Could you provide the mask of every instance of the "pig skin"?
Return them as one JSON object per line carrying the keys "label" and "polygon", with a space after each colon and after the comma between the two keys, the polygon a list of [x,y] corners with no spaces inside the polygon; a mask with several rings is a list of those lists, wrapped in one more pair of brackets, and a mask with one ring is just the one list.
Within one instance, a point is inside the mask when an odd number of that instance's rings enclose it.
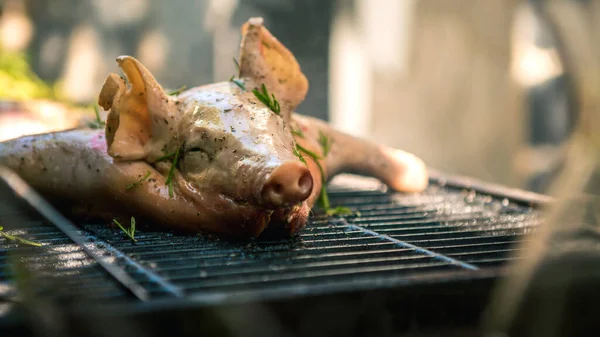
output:
{"label": "pig skin", "polygon": [[[151,75],[138,61],[129,56],[117,59],[133,88],[126,90],[127,83],[115,74],[110,74],[99,96],[99,104],[109,111],[106,130],[78,129],[24,137],[0,144],[0,163],[12,169],[61,209],[78,219],[99,217],[105,219],[135,216],[139,223],[151,223],[173,230],[213,233],[229,237],[256,237],[269,228],[290,235],[304,227],[312,207],[318,198],[323,183],[342,171],[376,177],[396,191],[419,192],[427,186],[428,176],[425,164],[412,154],[357,138],[331,128],[326,122],[292,113],[304,98],[309,85],[292,55],[262,25],[262,18],[252,18],[243,26],[239,78],[247,90],[242,90],[230,81],[190,89],[174,97],[167,97]],[[259,188],[275,167],[284,162],[301,160],[292,153],[294,142],[322,157],[319,162],[327,177],[321,177],[321,170],[310,156],[304,155],[313,183],[311,194],[301,203],[270,208],[261,202]],[[197,143],[197,134],[215,130],[214,123],[205,128],[207,114],[213,117],[221,128],[231,119],[230,132],[222,135],[229,147],[227,153],[222,149],[204,148],[205,153],[214,153],[219,159],[208,161],[214,168],[204,167],[196,173],[194,166],[187,170],[184,162],[175,170],[173,196],[169,195],[166,181],[171,162],[156,160],[162,154],[176,150],[179,145],[171,140],[184,137],[189,144]],[[259,82],[266,85],[281,104],[281,114],[276,116],[262,105],[257,105],[251,90],[260,88]],[[248,158],[256,158],[255,162],[245,166],[249,177],[225,174],[229,166],[236,165]],[[332,141],[331,152],[324,157],[318,140],[322,133]],[[148,179],[131,189],[124,188],[149,173]],[[271,135],[261,135],[258,123],[264,123]],[[191,155],[186,152],[181,159],[195,164],[198,160],[185,157]],[[302,135],[292,137],[292,130],[300,130]],[[234,125],[245,131],[235,131]]]}

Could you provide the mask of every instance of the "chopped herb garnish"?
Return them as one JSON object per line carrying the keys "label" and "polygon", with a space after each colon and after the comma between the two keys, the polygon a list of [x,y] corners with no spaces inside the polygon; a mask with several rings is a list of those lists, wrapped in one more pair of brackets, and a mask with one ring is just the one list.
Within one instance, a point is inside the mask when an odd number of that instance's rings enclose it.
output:
{"label": "chopped herb garnish", "polygon": [[280,115],[280,107],[279,102],[278,102],[273,94],[269,95],[269,94],[266,87],[263,83],[261,86],[261,91],[254,89],[252,91],[257,98],[258,99],[277,115]]}
{"label": "chopped herb garnish", "polygon": [[331,206],[330,207],[330,202],[328,196],[328,194],[326,188],[326,183],[327,182],[323,181],[319,197],[318,198],[318,202],[325,211],[329,210]]}
{"label": "chopped herb garnish", "polygon": [[298,144],[296,145],[298,149],[299,150],[305,153],[311,157],[316,161],[319,159],[323,159],[323,158],[319,156],[315,153],[314,152],[309,150]]}
{"label": "chopped herb garnish", "polygon": [[95,120],[88,123],[88,126],[93,129],[100,129],[105,127],[105,122],[101,120],[98,105],[95,104],[94,106],[94,110],[96,119]]}
{"label": "chopped herb garnish", "polygon": [[131,217],[130,223],[130,227],[129,229],[125,229],[116,219],[113,219],[113,222],[130,238],[134,241],[137,242],[137,241],[135,238],[135,223],[136,225],[135,218],[133,217]]}
{"label": "chopped herb garnish", "polygon": [[296,146],[294,149],[293,147],[293,154],[297,157],[298,157],[299,160],[306,165],[307,163],[306,161],[300,152],[298,150]]}
{"label": "chopped herb garnish", "polygon": [[173,183],[174,171],[177,165],[179,157],[179,155],[181,147],[178,147],[174,155],[170,170],[169,171],[166,182],[165,182],[168,187],[169,196],[172,198],[173,196]]}
{"label": "chopped herb garnish", "polygon": [[168,159],[174,156],[177,152],[177,151],[169,154],[167,154],[155,160],[158,161],[156,162]]}
{"label": "chopped herb garnish", "polygon": [[304,138],[304,134],[301,128],[297,129],[297,130],[292,128],[292,134],[297,136],[301,138]]}
{"label": "chopped herb garnish", "polygon": [[139,185],[140,184],[144,181],[150,176],[151,172],[149,170],[144,176],[137,181],[133,183],[129,184],[131,185],[126,186],[126,190],[128,190]]}
{"label": "chopped herb garnish", "polygon": [[[326,188],[326,183],[325,173],[322,166],[318,160],[322,158],[315,153],[297,144],[297,149],[302,152],[303,152],[312,158],[316,164],[320,171],[322,179],[322,183],[319,197],[318,202],[325,211],[326,215],[330,216],[339,215],[346,215],[353,214],[360,215],[360,212],[352,212],[348,207],[339,206],[335,208],[331,208],[331,206]],[[294,155],[297,151],[294,151]]]}
{"label": "chopped herb garnish", "polygon": [[36,242],[32,241],[13,235],[3,232],[4,227],[0,226],[0,235],[8,240],[21,244],[38,247],[42,246],[41,244]]}
{"label": "chopped herb garnish", "polygon": [[334,208],[330,208],[326,210],[326,214],[329,216],[349,215],[353,215],[360,216],[360,212],[359,211],[353,212],[350,208],[342,206],[339,206]]}
{"label": "chopped herb garnish", "polygon": [[236,71],[239,77],[240,70],[240,67],[238,62],[234,56],[233,60],[236,68]]}
{"label": "chopped herb garnish", "polygon": [[186,89],[187,87],[188,86],[184,85],[179,88],[172,91],[168,92],[168,95],[171,96],[178,95]]}
{"label": "chopped herb garnish", "polygon": [[326,157],[329,153],[331,149],[332,142],[323,132],[319,130],[319,137],[318,141],[322,148],[323,152],[323,156]]}
{"label": "chopped herb garnish", "polygon": [[246,88],[244,84],[241,80],[236,79],[232,76],[230,79],[231,82],[235,83],[238,87],[244,91],[246,90]]}

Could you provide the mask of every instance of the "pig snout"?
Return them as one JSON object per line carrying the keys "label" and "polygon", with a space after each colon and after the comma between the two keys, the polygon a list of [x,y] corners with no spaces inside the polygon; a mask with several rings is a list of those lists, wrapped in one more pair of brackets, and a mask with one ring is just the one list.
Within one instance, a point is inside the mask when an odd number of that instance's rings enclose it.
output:
{"label": "pig snout", "polygon": [[306,166],[299,162],[285,162],[277,167],[273,170],[263,186],[262,191],[262,198],[264,203],[275,207],[292,204],[299,203],[308,198],[311,194],[313,186],[313,180],[309,170]]}

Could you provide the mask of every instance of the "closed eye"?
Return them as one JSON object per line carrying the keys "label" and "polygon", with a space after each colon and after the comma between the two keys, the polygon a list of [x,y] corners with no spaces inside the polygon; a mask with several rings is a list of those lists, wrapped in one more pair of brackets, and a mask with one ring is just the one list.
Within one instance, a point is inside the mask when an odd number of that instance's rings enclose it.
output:
{"label": "closed eye", "polygon": [[194,148],[189,148],[184,151],[188,152],[206,152],[206,151],[199,147],[192,147]]}
{"label": "closed eye", "polygon": [[213,160],[214,154],[212,154],[208,152],[202,148],[198,147],[193,147],[185,149],[186,154],[194,155],[197,159],[199,154],[201,157],[211,161]]}

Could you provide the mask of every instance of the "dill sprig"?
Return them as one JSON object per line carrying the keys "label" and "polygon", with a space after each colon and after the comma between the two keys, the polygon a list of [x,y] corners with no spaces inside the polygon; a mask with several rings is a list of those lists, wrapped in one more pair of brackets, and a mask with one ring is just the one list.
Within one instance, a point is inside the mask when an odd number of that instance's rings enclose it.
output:
{"label": "dill sprig", "polygon": [[312,151],[309,150],[298,144],[296,146],[299,151],[304,153],[313,159],[320,171],[322,180],[321,191],[320,190],[319,202],[322,208],[326,210],[330,209],[330,205],[329,200],[326,189],[326,179],[324,170],[318,159],[323,159]]}
{"label": "dill sprig", "polygon": [[338,206],[334,208],[330,208],[326,210],[326,215],[330,216],[349,215],[353,215],[360,216],[360,212],[358,211],[352,211],[350,208],[342,206]]}
{"label": "dill sprig", "polygon": [[320,129],[319,132],[319,137],[318,141],[322,148],[323,152],[323,156],[326,157],[329,153],[331,149],[332,143],[331,139],[324,134]]}
{"label": "dill sprig", "polygon": [[125,187],[127,188],[124,189],[128,190],[139,185],[149,177],[151,173],[149,170],[144,176],[137,181],[132,183]]}
{"label": "dill sprig", "polygon": [[304,138],[304,134],[301,128],[296,129],[298,130],[292,128],[292,134],[297,136],[301,138]]}
{"label": "dill sprig", "polygon": [[246,89],[245,85],[243,81],[237,78],[238,77],[240,76],[240,67],[238,62],[234,56],[233,61],[236,68],[236,75],[232,75],[229,81],[232,82],[238,86],[241,90],[246,91]]}
{"label": "dill sprig", "polygon": [[40,247],[42,246],[42,244],[32,241],[13,235],[3,232],[4,227],[0,226],[0,236],[1,236],[8,240],[22,244],[31,246]]}
{"label": "dill sprig", "polygon": [[186,89],[187,87],[188,86],[184,85],[179,88],[171,91],[169,92],[168,93],[169,96],[173,96],[178,95]]}
{"label": "dill sprig", "polygon": [[238,87],[244,91],[246,91],[246,89],[245,85],[242,81],[237,79],[232,76],[229,81],[235,83]]}
{"label": "dill sprig", "polygon": [[174,153],[167,154],[163,156],[158,158],[159,159],[156,159],[157,162],[160,161],[168,159],[174,156],[177,152],[172,152]]}
{"label": "dill sprig", "polygon": [[[326,179],[324,170],[318,159],[323,159],[330,151],[332,142],[320,131],[319,142],[323,151],[323,157],[322,157],[298,144],[296,146],[297,150],[293,151],[295,155],[301,151],[313,159],[320,171],[322,179],[322,183],[318,201],[319,205],[324,209],[327,216],[355,215],[360,216],[360,211],[353,212],[349,207],[339,206],[332,209],[326,187]],[[307,163],[303,160],[304,163]]]}
{"label": "dill sprig", "polygon": [[93,108],[94,108],[95,115],[96,119],[88,123],[88,126],[93,129],[100,129],[105,127],[105,122],[101,120],[100,114],[99,110],[98,105],[94,104]]}
{"label": "dill sprig", "polygon": [[273,94],[269,95],[269,94],[266,87],[263,82],[261,86],[261,91],[254,89],[252,91],[257,98],[258,99],[277,115],[280,115],[280,105]]}
{"label": "dill sprig", "polygon": [[181,147],[181,146],[177,148],[177,149],[173,156],[173,160],[165,183],[166,184],[168,188],[168,192],[170,197],[173,198],[173,182],[174,172],[177,165],[179,159],[179,155]]}
{"label": "dill sprig", "polygon": [[300,152],[299,152],[297,147],[296,147],[294,148],[293,149],[293,153],[300,161],[306,165],[307,165],[307,163],[306,161]]}
{"label": "dill sprig", "polygon": [[130,238],[135,242],[137,242],[137,239],[136,241],[135,236],[136,222],[134,217],[131,217],[130,223],[130,227],[129,229],[125,229],[116,219],[113,219],[113,222]]}
{"label": "dill sprig", "polygon": [[240,70],[240,66],[236,58],[234,57],[233,56],[233,61],[235,65],[237,74],[239,74],[236,76],[239,76]]}

